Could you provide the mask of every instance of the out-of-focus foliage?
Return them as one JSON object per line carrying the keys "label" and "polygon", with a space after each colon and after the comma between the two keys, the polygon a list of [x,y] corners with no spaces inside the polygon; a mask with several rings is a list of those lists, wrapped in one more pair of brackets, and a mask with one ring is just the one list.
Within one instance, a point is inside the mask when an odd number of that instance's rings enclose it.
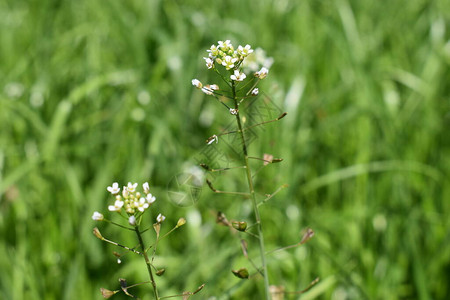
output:
{"label": "out-of-focus foliage", "polygon": [[[196,298],[254,299],[263,282],[241,284],[230,269],[252,268],[241,254],[238,238],[215,223],[215,213],[221,209],[229,218],[253,220],[243,198],[217,195],[204,187],[197,203],[177,206],[168,195],[174,177],[196,164],[207,138],[229,123],[230,117],[217,103],[191,86],[192,77],[207,81],[208,75],[202,58],[212,43],[230,38],[233,43],[263,48],[275,61],[261,89],[270,96],[274,104],[289,115],[281,121],[268,126],[251,145],[250,151],[255,157],[270,153],[285,160],[258,173],[257,190],[269,194],[284,182],[290,185],[261,208],[268,250],[300,241],[302,228],[312,227],[316,235],[306,245],[269,256],[270,282],[291,291],[303,290],[316,276],[322,280],[301,299],[443,299],[450,294],[450,133],[450,1],[374,1],[186,1],[111,1],[3,0],[0,7],[0,299],[101,299],[99,288],[117,289],[119,276],[131,282],[146,281],[146,267],[139,258],[128,255],[116,266],[112,246],[103,244],[91,234],[93,210],[105,211],[109,200],[106,187],[116,180],[121,183],[150,181],[157,200],[152,218],[162,211],[167,217],[165,224],[176,224],[179,217],[186,217],[187,224],[159,245],[158,263],[167,270],[158,282],[163,296],[206,285]],[[244,175],[237,170],[218,176],[215,184],[226,190],[245,190]],[[98,223],[103,234],[133,247],[135,238]],[[149,295],[151,288],[140,287],[135,294]]]}

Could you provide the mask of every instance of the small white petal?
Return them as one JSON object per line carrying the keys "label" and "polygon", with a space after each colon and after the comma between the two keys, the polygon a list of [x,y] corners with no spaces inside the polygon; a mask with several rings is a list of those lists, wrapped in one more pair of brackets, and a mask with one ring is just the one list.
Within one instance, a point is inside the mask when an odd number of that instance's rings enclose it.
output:
{"label": "small white petal", "polygon": [[143,189],[145,194],[149,194],[150,190],[148,182],[145,182],[143,185]]}
{"label": "small white petal", "polygon": [[146,200],[148,204],[150,204],[154,202],[155,202],[156,198],[156,196],[155,198],[152,194],[148,194],[146,197]]}
{"label": "small white petal", "polygon": [[158,223],[162,223],[165,219],[166,217],[161,214],[160,213],[157,217],[157,221]]}
{"label": "small white petal", "polygon": [[192,85],[199,89],[202,88],[202,84],[198,79],[194,79],[190,82],[192,82]]}
{"label": "small white petal", "polygon": [[117,194],[121,191],[120,190],[119,186],[117,182],[115,182],[111,185],[113,186],[107,187],[107,192],[108,190],[111,194],[115,195],[113,194]]}
{"label": "small white petal", "polygon": [[259,78],[260,79],[264,79],[268,74],[269,70],[267,68],[263,67],[262,66],[261,70],[255,73],[255,76]]}
{"label": "small white petal", "polygon": [[104,219],[104,218],[103,214],[99,213],[100,212],[95,211],[92,216],[92,219],[95,221],[100,221]]}
{"label": "small white petal", "polygon": [[109,207],[108,205],[108,210],[111,211],[117,211],[116,207],[112,205],[110,205]]}
{"label": "small white petal", "polygon": [[208,138],[206,142],[207,142],[207,145],[209,145],[213,143],[215,140],[217,145],[218,141],[218,139],[217,135],[214,135],[212,136],[209,138]]}
{"label": "small white petal", "polygon": [[130,193],[134,193],[136,188],[138,184],[136,183],[132,184],[131,182],[128,182],[127,189]]}

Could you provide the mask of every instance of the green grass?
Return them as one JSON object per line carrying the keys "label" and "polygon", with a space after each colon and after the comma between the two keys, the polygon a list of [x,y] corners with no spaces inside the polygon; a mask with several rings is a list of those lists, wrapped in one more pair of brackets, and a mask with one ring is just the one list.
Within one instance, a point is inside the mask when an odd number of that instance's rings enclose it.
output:
{"label": "green grass", "polygon": [[[263,88],[275,104],[288,112],[288,117],[268,127],[251,146],[253,156],[271,153],[286,160],[261,172],[256,183],[260,193],[269,193],[285,182],[290,185],[261,209],[267,250],[297,242],[304,227],[313,227],[317,235],[305,246],[269,256],[270,283],[285,286],[288,291],[302,290],[317,276],[321,282],[300,299],[445,299],[450,293],[450,96],[450,3],[444,0],[380,1],[226,1],[222,2],[182,1],[107,1],[5,0],[0,3],[0,265],[0,299],[100,299],[99,287],[117,289],[119,276],[134,282],[146,280],[145,264],[129,254],[121,265],[114,264],[113,247],[101,243],[90,233],[95,224],[90,218],[94,210],[105,210],[109,199],[105,188],[114,181],[150,181],[158,198],[152,218],[162,211],[168,218],[165,222],[174,224],[184,215],[189,223],[160,245],[158,264],[168,270],[158,281],[164,296],[207,284],[197,299],[258,299],[256,289],[262,289],[262,281],[241,283],[228,270],[250,265],[240,255],[239,240],[215,222],[214,212],[221,209],[232,219],[250,218],[250,211],[241,198],[213,194],[205,187],[197,204],[179,208],[168,200],[167,184],[197,158],[205,140],[229,122],[218,105],[191,86],[191,78],[208,79],[202,58],[211,44],[226,39],[264,49],[275,61]],[[237,190],[246,188],[243,174],[235,171],[215,182],[222,189]],[[104,235],[133,246],[134,238],[100,223]],[[203,124],[205,114],[214,117],[211,127]],[[150,288],[138,290],[149,300]]]}

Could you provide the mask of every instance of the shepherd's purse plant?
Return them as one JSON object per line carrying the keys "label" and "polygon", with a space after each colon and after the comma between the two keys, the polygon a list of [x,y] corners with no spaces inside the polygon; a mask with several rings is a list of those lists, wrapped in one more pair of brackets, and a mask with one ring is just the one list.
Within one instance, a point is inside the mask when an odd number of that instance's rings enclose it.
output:
{"label": "shepherd's purse plant", "polygon": [[[184,225],[187,221],[183,218],[180,218],[175,226],[164,234],[161,235],[161,229],[166,217],[160,213],[157,216],[154,224],[144,227],[148,220],[146,212],[150,210],[157,198],[150,191],[149,183],[145,182],[142,186],[142,192],[137,191],[137,183],[129,183],[121,189],[117,181],[106,189],[113,196],[114,203],[108,206],[108,210],[122,218],[122,222],[120,223],[107,219],[103,214],[97,211],[93,213],[92,218],[95,221],[103,221],[111,224],[135,234],[138,243],[132,247],[126,246],[106,238],[101,233],[97,226],[93,230],[94,235],[99,239],[115,246],[125,249],[125,253],[132,253],[142,257],[147,269],[149,281],[128,285],[126,279],[119,278],[120,289],[112,290],[101,288],[101,293],[104,298],[109,298],[115,294],[121,292],[132,298],[139,298],[131,293],[130,289],[138,285],[145,284],[150,284],[153,297],[156,300],[179,297],[184,300],[199,292],[205,286],[202,285],[192,292],[188,291],[175,295],[162,296],[158,288],[157,283],[156,276],[162,276],[165,272],[164,268],[156,268],[155,263],[155,259],[158,243],[163,239],[171,234],[175,230]],[[155,234],[152,244],[145,244],[143,234],[148,231],[151,232],[152,226]],[[121,256],[125,254],[113,252],[119,264],[121,263]]]}
{"label": "shepherd's purse plant", "polygon": [[[254,261],[249,254],[249,245],[246,239],[241,238],[241,250],[246,259],[250,262],[254,269],[252,275],[246,267],[231,271],[235,276],[242,279],[248,279],[255,276],[262,276],[264,284],[264,295],[258,299],[282,299],[285,294],[296,293],[303,293],[316,283],[317,279],[312,282],[306,289],[298,292],[286,292],[282,286],[270,285],[267,256],[274,252],[288,249],[301,245],[308,241],[315,233],[310,229],[306,229],[302,237],[298,243],[270,251],[266,250],[263,227],[264,222],[261,218],[260,207],[288,185],[282,185],[274,192],[267,194],[261,198],[255,189],[255,176],[262,167],[283,161],[279,158],[275,158],[270,154],[255,156],[249,155],[249,145],[254,134],[253,130],[260,126],[280,120],[286,116],[287,112],[282,112],[275,118],[252,123],[248,120],[253,120],[251,105],[254,101],[258,101],[261,93],[258,84],[268,76],[271,60],[264,56],[264,51],[259,48],[255,50],[249,45],[234,47],[229,39],[213,45],[207,51],[208,55],[203,57],[207,69],[217,74],[220,82],[204,84],[198,79],[192,79],[192,85],[207,95],[215,98],[225,114],[231,115],[235,122],[234,129],[214,134],[206,140],[208,147],[213,147],[220,143],[221,138],[231,135],[237,135],[240,149],[234,149],[234,153],[240,153],[238,163],[232,166],[216,167],[204,163],[200,164],[206,171],[211,173],[241,169],[248,187],[247,191],[223,191],[216,188],[210,179],[205,182],[214,193],[241,196],[251,201],[254,219],[250,221],[229,221],[224,213],[219,211],[217,215],[217,223],[231,228],[256,242],[259,252],[259,261]],[[259,162],[258,170],[254,170],[255,165],[249,161]]]}

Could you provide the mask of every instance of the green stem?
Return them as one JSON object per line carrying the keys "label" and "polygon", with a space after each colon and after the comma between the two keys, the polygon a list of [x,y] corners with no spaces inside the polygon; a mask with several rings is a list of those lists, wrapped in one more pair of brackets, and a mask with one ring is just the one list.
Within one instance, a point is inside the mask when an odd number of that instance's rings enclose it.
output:
{"label": "green stem", "polygon": [[153,289],[155,300],[159,300],[160,299],[158,295],[158,293],[151,266],[151,263],[149,257],[148,257],[146,248],[143,241],[142,236],[139,230],[139,227],[137,226],[136,225],[135,229],[142,251],[147,267],[150,279]]}
{"label": "green stem", "polygon": [[268,273],[265,255],[265,249],[263,233],[261,224],[261,220],[257,203],[256,194],[254,188],[252,176],[250,167],[249,163],[249,159],[247,145],[238,109],[238,103],[236,95],[236,90],[235,81],[232,81],[232,95],[236,110],[237,110],[236,118],[238,129],[239,135],[241,136],[243,148],[244,158],[247,178],[249,189],[251,195],[252,203],[256,221],[256,225],[258,230],[260,254],[261,259],[263,278],[264,276],[265,295],[267,300],[270,300],[269,285]]}

